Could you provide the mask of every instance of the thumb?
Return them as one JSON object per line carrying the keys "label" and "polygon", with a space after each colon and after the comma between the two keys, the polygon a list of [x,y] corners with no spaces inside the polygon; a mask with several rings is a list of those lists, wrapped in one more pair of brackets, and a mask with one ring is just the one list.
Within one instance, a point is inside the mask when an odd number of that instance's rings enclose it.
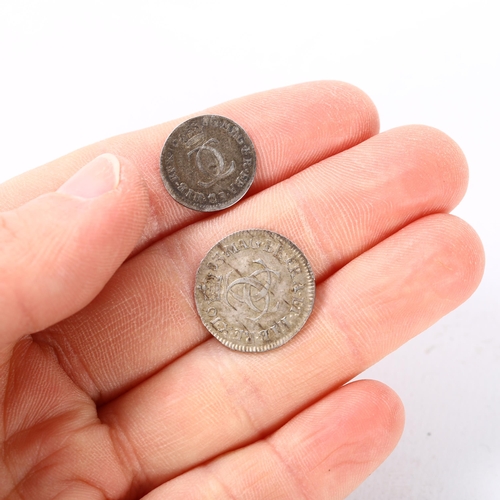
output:
{"label": "thumb", "polygon": [[43,195],[12,211],[0,213],[0,354],[22,336],[39,331],[71,315],[89,303],[98,293],[129,254],[141,235],[148,213],[148,196],[138,171],[127,161],[106,153],[91,161],[61,186],[57,192]]}

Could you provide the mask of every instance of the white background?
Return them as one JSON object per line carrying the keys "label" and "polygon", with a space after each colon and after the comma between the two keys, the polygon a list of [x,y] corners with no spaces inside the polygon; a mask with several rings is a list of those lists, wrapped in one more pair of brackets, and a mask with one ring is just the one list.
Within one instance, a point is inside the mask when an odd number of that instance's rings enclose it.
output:
{"label": "white background", "polygon": [[460,143],[470,163],[470,190],[455,213],[472,223],[482,237],[487,253],[487,270],[479,290],[467,303],[363,375],[381,380],[396,389],[406,406],[407,424],[403,438],[392,456],[351,496],[351,500],[400,499],[499,500],[500,494],[500,279],[499,169],[500,105],[500,25],[495,0],[344,1],[176,1],[142,0],[138,1],[0,0],[0,181],[97,140],[187,114],[228,99],[266,89],[316,79],[345,79],[367,91],[379,108],[382,130],[408,123],[425,123],[442,129]]}

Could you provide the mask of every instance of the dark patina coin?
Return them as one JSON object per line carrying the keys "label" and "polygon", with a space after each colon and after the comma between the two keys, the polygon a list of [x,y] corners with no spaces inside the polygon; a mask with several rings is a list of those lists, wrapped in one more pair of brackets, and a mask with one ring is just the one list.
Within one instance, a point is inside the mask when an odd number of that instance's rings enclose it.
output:
{"label": "dark patina coin", "polygon": [[231,349],[248,352],[263,352],[280,346],[289,340],[302,328],[312,311],[315,295],[315,282],[312,270],[305,256],[290,240],[275,232],[257,229],[236,232],[226,237],[210,249],[200,265],[196,275],[195,292],[196,307],[204,325],[219,341]]}
{"label": "dark patina coin", "polygon": [[256,169],[256,157],[253,143],[245,131],[232,120],[218,115],[204,115],[189,119],[174,129],[164,144],[160,160],[160,171],[166,189],[176,201],[191,209],[206,212],[221,210],[231,206],[241,199],[252,184]]}

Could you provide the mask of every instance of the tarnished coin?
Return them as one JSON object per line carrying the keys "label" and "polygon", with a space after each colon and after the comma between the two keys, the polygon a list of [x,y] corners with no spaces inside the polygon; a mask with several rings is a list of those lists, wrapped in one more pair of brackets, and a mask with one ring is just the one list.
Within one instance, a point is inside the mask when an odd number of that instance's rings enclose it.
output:
{"label": "tarnished coin", "polygon": [[221,210],[231,206],[241,199],[252,184],[256,169],[256,156],[253,144],[246,132],[232,120],[218,115],[204,115],[189,119],[174,129],[164,144],[160,160],[160,171],[166,189],[175,200],[190,209],[206,212]]}
{"label": "tarnished coin", "polygon": [[258,229],[235,232],[221,240],[210,250],[202,261],[196,274],[195,299],[198,312],[204,325],[219,341],[231,349],[248,352],[263,352],[280,346],[289,340],[302,328],[312,311],[315,295],[315,282],[312,270],[305,256],[290,240],[275,232]]}

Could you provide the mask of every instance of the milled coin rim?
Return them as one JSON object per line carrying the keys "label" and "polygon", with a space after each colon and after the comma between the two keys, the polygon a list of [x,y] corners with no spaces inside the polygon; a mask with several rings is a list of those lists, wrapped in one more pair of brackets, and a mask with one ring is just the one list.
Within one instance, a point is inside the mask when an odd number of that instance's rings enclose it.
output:
{"label": "milled coin rim", "polygon": [[[300,332],[309,318],[314,308],[316,293],[316,285],[314,273],[309,261],[304,253],[295,243],[285,236],[272,230],[257,228],[250,228],[231,233],[218,241],[206,252],[197,269],[195,277],[194,296],[195,303],[198,315],[202,323],[209,332],[221,343],[232,350],[243,352],[263,353],[281,346],[289,341]],[[308,291],[308,295],[310,306],[309,310],[304,314],[303,318],[295,332],[289,334],[272,343],[261,346],[248,346],[235,344],[221,337],[215,329],[211,328],[211,324],[204,321],[201,312],[196,296],[196,285],[201,275],[201,269],[207,257],[211,251],[225,240],[238,234],[251,232],[254,231],[260,231],[285,240],[286,245],[290,244],[292,251],[304,261],[307,272],[308,285],[312,285]]]}
{"label": "milled coin rim", "polygon": [[[246,130],[239,124],[230,118],[222,115],[214,114],[203,114],[189,118],[176,126],[167,137],[162,147],[160,158],[160,176],[165,187],[172,199],[182,206],[195,211],[208,213],[220,211],[230,207],[239,202],[248,192],[254,181],[257,169],[257,156],[254,143]],[[189,200],[185,203],[176,198],[177,193],[164,173],[163,160],[164,154],[169,139],[177,130],[190,121],[205,117],[215,117],[227,120],[239,128],[245,135],[248,139],[252,147],[252,151],[254,160],[254,168],[249,178],[247,188],[236,198],[231,198],[230,203],[219,203],[211,205],[203,205],[191,203]],[[202,206],[205,208],[200,208]]]}

